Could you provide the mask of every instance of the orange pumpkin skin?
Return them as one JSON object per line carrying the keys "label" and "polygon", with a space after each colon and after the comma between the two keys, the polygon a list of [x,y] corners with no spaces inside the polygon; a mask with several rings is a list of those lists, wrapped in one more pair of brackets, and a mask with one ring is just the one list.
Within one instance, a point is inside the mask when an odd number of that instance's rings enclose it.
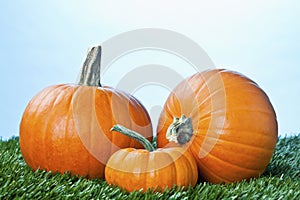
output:
{"label": "orange pumpkin skin", "polygon": [[209,70],[194,75],[179,84],[173,91],[168,98],[165,104],[158,123],[157,143],[158,147],[163,147],[171,144],[166,137],[166,133],[174,117],[178,117],[185,115],[191,119],[193,130],[193,134],[189,142],[183,145],[188,147],[196,160],[198,167],[200,176],[205,180],[213,183],[228,182],[234,182],[258,176],[263,173],[271,158],[277,141],[278,133],[277,122],[275,112],[267,96],[258,85],[248,78],[236,72],[225,70]]}
{"label": "orange pumpkin skin", "polygon": [[100,83],[101,57],[101,46],[97,46],[89,49],[86,59],[81,69],[77,85],[63,84],[51,86],[46,88],[40,92],[30,101],[25,110],[20,125],[20,146],[22,154],[27,164],[35,170],[39,168],[50,171],[63,173],[69,171],[73,174],[84,176],[90,178],[104,178],[104,173],[105,165],[110,155],[120,148],[131,147],[142,147],[139,143],[119,133],[111,134],[110,129],[116,123],[124,124],[134,130],[138,131],[151,141],[152,137],[152,128],[149,115],[141,103],[132,96],[125,93],[109,87],[102,87]]}
{"label": "orange pumpkin skin", "polygon": [[105,171],[105,176],[107,183],[118,186],[129,192],[140,190],[144,192],[149,189],[153,191],[163,191],[166,187],[171,188],[175,185],[187,187],[189,186],[193,186],[197,183],[198,175],[197,166],[195,160],[189,152],[180,147],[172,147],[168,148],[158,149],[152,152],[142,149],[127,148],[119,150],[112,155],[108,161]]}
{"label": "orange pumpkin skin", "polygon": [[71,173],[92,178],[104,178],[104,171],[106,163],[111,154],[120,148],[130,147],[143,148],[139,143],[119,133],[111,134],[110,129],[116,123],[124,124],[134,130],[138,131],[146,137],[151,140],[152,129],[149,115],[141,103],[137,101],[134,97],[114,89],[107,87],[96,87],[62,84],[48,87],[43,90],[34,97],[29,103],[24,112],[20,127],[20,147],[24,158],[27,164],[35,170],[39,168],[54,172],[57,171],[63,173],[67,171],[71,171]]}

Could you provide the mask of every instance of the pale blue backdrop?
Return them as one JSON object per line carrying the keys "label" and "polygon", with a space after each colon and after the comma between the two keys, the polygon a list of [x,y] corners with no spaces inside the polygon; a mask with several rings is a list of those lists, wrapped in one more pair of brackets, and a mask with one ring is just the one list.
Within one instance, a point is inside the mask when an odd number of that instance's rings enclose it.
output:
{"label": "pale blue backdrop", "polygon": [[[28,101],[39,91],[49,85],[60,83],[71,83],[75,81],[88,47],[102,42],[120,33],[141,28],[160,28],[172,30],[185,35],[199,44],[208,54],[218,67],[223,67],[238,71],[250,77],[263,88],[270,98],[278,117],[280,135],[288,135],[300,133],[300,81],[299,77],[300,57],[300,2],[295,0],[277,1],[232,1],[183,1],[165,0],[137,1],[139,0],[109,1],[92,0],[82,1],[66,0],[62,1],[54,0],[37,1],[33,0],[16,0],[8,1],[0,0],[0,59],[1,73],[0,136],[3,140],[18,134],[21,117]],[[159,52],[145,52],[126,56],[114,63],[111,71],[104,74],[103,79],[103,84],[114,86],[122,76],[129,68],[138,64],[148,64],[155,57],[155,63],[166,63],[171,66],[187,65],[175,57],[169,56]],[[166,91],[161,91],[160,95],[154,97],[149,94],[153,87],[149,87],[135,94],[149,109],[153,103],[162,105],[167,95]],[[186,70],[183,75],[186,77],[192,74],[192,70]]]}

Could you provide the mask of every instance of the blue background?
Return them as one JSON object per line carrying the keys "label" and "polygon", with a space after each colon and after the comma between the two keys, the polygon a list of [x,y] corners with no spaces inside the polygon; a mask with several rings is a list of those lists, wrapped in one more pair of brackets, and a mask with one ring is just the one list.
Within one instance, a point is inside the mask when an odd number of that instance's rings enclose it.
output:
{"label": "blue background", "polygon": [[[69,0],[59,1],[55,0],[47,1],[22,0],[2,1],[0,3],[0,59],[1,73],[0,136],[5,139],[18,134],[20,121],[24,110],[30,99],[39,91],[49,85],[61,83],[74,83],[77,77],[88,47],[102,42],[114,36],[123,32],[141,28],[162,28],[178,32],[185,35],[199,44],[208,54],[218,67],[226,68],[241,72],[255,81],[263,88],[270,98],[278,117],[280,135],[290,135],[300,132],[299,106],[300,92],[299,68],[300,64],[300,22],[299,18],[300,8],[300,1],[260,1],[256,0],[252,1],[173,1],[169,0],[161,1],[156,0],[146,1],[129,0],[125,1],[101,1],[97,0],[79,1]],[[126,56],[114,64],[111,71],[103,74],[103,81],[105,85],[115,86],[120,78],[133,66],[151,63],[151,58],[155,57],[155,63],[166,63],[170,66],[174,66],[186,64],[174,57],[166,55],[160,52],[143,52],[142,56],[138,53]],[[155,88],[149,87],[135,94],[149,109],[154,104],[163,104],[167,94],[164,90],[158,98],[154,98],[148,93]],[[192,70],[183,71],[185,77],[194,74]]]}

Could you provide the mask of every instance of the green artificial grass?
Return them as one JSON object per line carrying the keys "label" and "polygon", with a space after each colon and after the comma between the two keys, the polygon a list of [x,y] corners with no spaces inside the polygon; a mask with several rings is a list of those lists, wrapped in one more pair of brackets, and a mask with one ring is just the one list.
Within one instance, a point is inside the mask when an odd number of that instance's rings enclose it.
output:
{"label": "green artificial grass", "polygon": [[176,187],[167,190],[163,193],[153,192],[148,191],[144,194],[138,191],[128,193],[117,187],[111,187],[103,180],[94,179],[89,180],[82,177],[72,176],[68,173],[61,175],[43,171],[32,171],[26,164],[23,159],[20,151],[18,138],[13,138],[7,141],[0,141],[0,199],[300,199],[300,135],[288,137],[279,139],[276,149],[270,164],[267,168],[265,173],[259,178],[232,184],[211,184],[206,182],[197,184],[194,188],[189,188],[186,190]]}

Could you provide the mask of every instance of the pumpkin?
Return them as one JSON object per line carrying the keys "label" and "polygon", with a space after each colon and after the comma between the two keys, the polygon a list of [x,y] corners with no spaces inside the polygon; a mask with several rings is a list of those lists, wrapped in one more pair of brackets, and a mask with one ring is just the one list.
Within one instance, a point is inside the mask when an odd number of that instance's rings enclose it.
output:
{"label": "pumpkin", "polygon": [[31,99],[24,112],[20,125],[20,146],[22,154],[27,164],[35,170],[39,168],[44,170],[63,173],[69,171],[73,174],[84,176],[90,178],[104,178],[104,171],[106,163],[111,154],[121,148],[130,147],[143,148],[138,142],[118,133],[111,135],[110,129],[116,122],[127,126],[136,131],[138,131],[150,140],[152,137],[152,128],[150,118],[147,112],[141,103],[134,97],[126,93],[110,87],[101,86],[100,81],[100,69],[101,47],[99,46],[90,49],[81,71],[78,84],[61,84],[50,86],[44,89]]}
{"label": "pumpkin", "polygon": [[119,186],[129,192],[140,190],[144,192],[148,190],[157,191],[162,191],[167,188],[171,188],[175,185],[184,187],[193,186],[196,184],[198,177],[197,165],[193,157],[186,149],[179,147],[162,148],[155,150],[151,143],[142,136],[137,133],[119,125],[115,125],[111,130],[118,131],[139,141],[144,145],[145,149],[141,149],[129,148],[121,149],[114,153],[108,160],[105,171],[105,178],[108,184]]}
{"label": "pumpkin", "polygon": [[275,111],[266,93],[254,82],[245,76],[237,72],[223,69],[215,69],[197,73],[181,82],[172,92],[169,96],[164,106],[158,122],[157,135],[157,143],[158,147],[163,147],[167,145],[173,145],[186,146],[193,155],[196,160],[200,177],[206,181],[214,183],[219,183],[223,182],[227,183],[239,181],[256,177],[263,173],[271,158],[277,141],[278,133],[278,129]]}

